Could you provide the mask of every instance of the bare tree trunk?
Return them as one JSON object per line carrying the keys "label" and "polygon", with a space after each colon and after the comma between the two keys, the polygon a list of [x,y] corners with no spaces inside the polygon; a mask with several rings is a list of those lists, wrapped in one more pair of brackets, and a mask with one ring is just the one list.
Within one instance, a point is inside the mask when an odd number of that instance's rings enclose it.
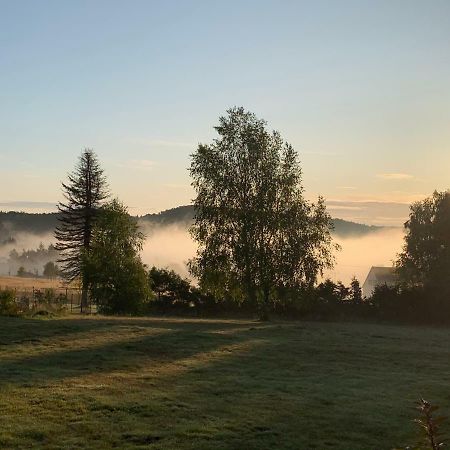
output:
{"label": "bare tree trunk", "polygon": [[85,276],[83,276],[82,283],[82,289],[81,302],[80,307],[81,313],[87,313],[88,311],[88,290],[87,281]]}

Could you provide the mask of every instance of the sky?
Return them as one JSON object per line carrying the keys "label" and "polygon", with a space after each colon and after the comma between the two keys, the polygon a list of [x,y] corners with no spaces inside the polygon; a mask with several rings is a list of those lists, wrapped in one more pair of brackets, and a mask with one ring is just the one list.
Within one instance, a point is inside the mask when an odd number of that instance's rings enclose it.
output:
{"label": "sky", "polygon": [[270,128],[276,130],[299,151],[307,197],[325,196],[334,216],[375,224],[401,224],[408,212],[407,204],[450,186],[450,1],[290,1],[286,0],[172,1],[104,0],[50,1],[0,0],[0,209],[50,211],[61,197],[60,184],[73,168],[83,147],[94,148],[108,177],[112,192],[125,202],[135,214],[155,212],[191,202],[194,196],[188,174],[189,158],[198,144],[211,142],[219,116],[232,106],[243,106],[267,121]]}

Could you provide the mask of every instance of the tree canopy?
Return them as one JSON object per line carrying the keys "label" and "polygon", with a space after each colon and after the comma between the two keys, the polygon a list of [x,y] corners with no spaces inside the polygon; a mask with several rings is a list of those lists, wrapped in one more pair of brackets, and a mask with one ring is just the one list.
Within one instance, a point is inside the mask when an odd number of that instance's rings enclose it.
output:
{"label": "tree canopy", "polygon": [[58,261],[61,265],[61,273],[68,282],[80,277],[82,285],[82,309],[87,306],[88,284],[88,273],[83,265],[83,254],[89,251],[96,215],[103,202],[109,196],[106,179],[95,154],[91,149],[85,149],[80,156],[78,164],[73,172],[68,175],[68,182],[62,184],[65,201],[58,204],[58,209],[60,213],[59,222],[55,232],[57,243],[56,247],[62,256]]}
{"label": "tree canopy", "polygon": [[450,293],[450,191],[439,192],[435,191],[432,195],[424,200],[412,204],[409,219],[404,225],[406,233],[403,250],[399,255],[396,264],[401,281],[410,287],[418,286],[440,291],[443,296],[445,291]]}
{"label": "tree canopy", "polygon": [[43,276],[52,279],[58,277],[60,273],[60,269],[59,268],[53,261],[50,261],[45,264],[43,271]]}
{"label": "tree canopy", "polygon": [[196,193],[194,204],[196,211],[191,233],[199,245],[197,256],[190,262],[191,271],[198,279],[202,287],[258,305],[261,316],[265,316],[268,303],[275,300],[277,288],[288,288],[305,284],[313,284],[325,268],[331,267],[333,263],[331,231],[332,223],[321,197],[315,204],[305,200],[302,184],[302,175],[297,153],[276,131],[269,132],[264,121],[242,108],[232,108],[220,120],[216,130],[219,136],[209,145],[201,144],[192,156],[190,171]]}
{"label": "tree canopy", "polygon": [[127,208],[116,199],[103,206],[98,215],[93,229],[91,246],[89,252],[85,254],[85,262],[89,275],[89,286],[92,299],[97,305],[100,311],[106,313],[137,313],[142,312],[145,302],[149,299],[150,295],[148,284],[147,273],[139,255],[145,237],[140,231],[136,219],[129,216]]}

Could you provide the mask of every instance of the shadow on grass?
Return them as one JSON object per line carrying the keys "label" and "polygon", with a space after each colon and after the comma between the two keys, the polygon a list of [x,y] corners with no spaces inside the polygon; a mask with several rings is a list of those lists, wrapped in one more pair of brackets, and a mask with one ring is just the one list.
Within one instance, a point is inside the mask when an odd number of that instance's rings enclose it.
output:
{"label": "shadow on grass", "polygon": [[41,339],[57,337],[68,336],[73,334],[84,333],[97,329],[104,329],[112,326],[112,323],[108,321],[97,321],[81,319],[63,319],[55,320],[24,318],[0,317],[0,346],[6,346],[10,344],[20,344],[30,342],[37,342]]}
{"label": "shadow on grass", "polygon": [[[48,347],[44,353],[26,355],[2,353],[0,369],[0,385],[30,385],[50,382],[72,377],[123,370],[136,370],[149,364],[174,363],[178,360],[189,358],[207,352],[211,352],[224,345],[239,343],[245,340],[245,336],[234,333],[230,334],[218,334],[213,331],[228,329],[236,331],[249,329],[249,324],[232,322],[208,321],[190,321],[159,319],[74,319],[49,321],[35,320],[6,320],[0,335],[2,339],[9,336],[12,343],[27,344],[41,338],[55,338],[53,347]],[[162,329],[167,331],[144,336],[126,335],[118,342],[104,342],[95,343],[95,330],[104,330],[109,328],[113,331],[122,327],[129,330],[140,326],[149,330]],[[77,348],[65,349],[58,345],[58,338],[88,331],[92,337],[92,345],[87,348]],[[77,345],[75,336],[73,345]]]}
{"label": "shadow on grass", "polygon": [[[182,417],[184,428],[177,430],[177,436],[163,430],[158,430],[167,440],[151,448],[190,448],[183,443],[196,438],[197,449],[223,448],[232,449],[319,449],[332,448],[342,450],[356,449],[360,450],[389,449],[402,442],[407,443],[415,433],[410,412],[418,394],[424,391],[448,395],[448,349],[441,341],[439,353],[424,355],[424,343],[411,341],[408,330],[375,326],[369,336],[364,328],[345,325],[330,326],[325,331],[315,324],[313,326],[272,329],[264,334],[265,342],[245,354],[233,354],[177,375],[170,392],[173,403],[190,405],[189,416],[197,418]],[[381,342],[377,331],[386,333]],[[423,330],[418,330],[419,337],[423,338]]]}
{"label": "shadow on grass", "polygon": [[[68,336],[73,334],[84,333],[94,330],[103,330],[116,327],[140,327],[159,328],[208,331],[223,330],[234,328],[247,328],[253,322],[188,319],[164,318],[155,317],[143,318],[131,318],[115,317],[89,317],[50,319],[51,320],[44,319],[0,317],[0,345],[17,344],[32,342],[47,338]],[[259,326],[256,322],[254,326]]]}
{"label": "shadow on grass", "polygon": [[[43,387],[34,394],[53,402],[48,384],[74,378],[92,375],[101,377],[117,371],[131,377],[110,382],[111,389],[84,395],[82,389],[64,392],[68,399],[86,406],[88,412],[86,416],[95,432],[102,429],[103,448],[135,448],[140,445],[163,450],[171,448],[205,450],[216,449],[317,449],[356,450],[388,449],[398,443],[407,442],[411,429],[407,408],[413,404],[418,392],[447,393],[448,365],[447,332],[407,329],[388,327],[339,324],[261,324],[249,322],[147,318],[149,319],[94,318],[47,321],[37,321],[43,332],[55,336],[55,347],[52,353],[27,357],[11,353],[12,360],[3,352],[0,364],[0,385]],[[90,331],[95,342],[95,329],[123,329],[124,342],[99,342],[91,348],[62,348],[57,341],[68,325],[68,332]],[[84,448],[99,448],[96,440],[80,428],[67,437],[63,433],[54,440],[59,444],[49,448],[63,448],[64,439],[77,438]],[[161,334],[136,335],[131,331],[135,327],[164,330]],[[426,353],[429,344],[436,341],[436,351]]]}

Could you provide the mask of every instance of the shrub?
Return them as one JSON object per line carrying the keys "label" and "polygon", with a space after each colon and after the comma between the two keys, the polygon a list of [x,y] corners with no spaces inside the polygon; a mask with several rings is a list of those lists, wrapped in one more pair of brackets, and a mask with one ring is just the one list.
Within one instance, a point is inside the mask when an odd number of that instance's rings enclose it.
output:
{"label": "shrub", "polygon": [[370,301],[373,308],[374,317],[379,319],[399,322],[441,324],[450,322],[450,313],[447,300],[443,294],[438,292],[434,289],[419,287],[407,287],[399,285],[393,286],[381,285],[376,287]]}
{"label": "shrub", "polygon": [[15,301],[15,295],[14,291],[9,290],[0,291],[0,315],[7,316],[16,316],[19,311],[17,305]]}
{"label": "shrub", "polygon": [[197,304],[200,297],[200,292],[192,287],[188,279],[184,279],[173,270],[163,269],[159,269],[155,267],[152,267],[148,275],[150,289],[157,295],[153,303],[164,312],[168,309],[179,308],[184,309],[189,307],[194,304]]}

